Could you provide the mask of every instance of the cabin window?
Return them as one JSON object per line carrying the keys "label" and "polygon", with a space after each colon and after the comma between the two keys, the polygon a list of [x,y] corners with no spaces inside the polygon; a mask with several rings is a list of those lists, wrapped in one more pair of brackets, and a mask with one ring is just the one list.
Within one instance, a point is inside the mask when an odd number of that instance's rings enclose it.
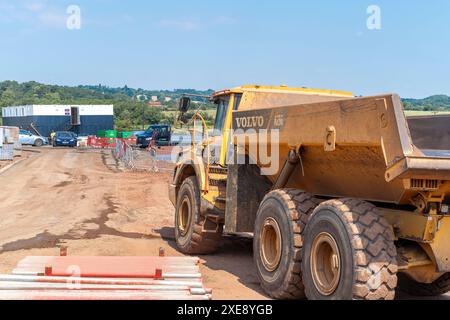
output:
{"label": "cabin window", "polygon": [[227,98],[220,98],[214,102],[217,106],[217,110],[214,129],[214,135],[220,135],[223,129],[228,111],[229,101],[229,97],[225,97]]}
{"label": "cabin window", "polygon": [[235,94],[234,105],[233,109],[234,111],[238,110],[242,97],[242,94]]}

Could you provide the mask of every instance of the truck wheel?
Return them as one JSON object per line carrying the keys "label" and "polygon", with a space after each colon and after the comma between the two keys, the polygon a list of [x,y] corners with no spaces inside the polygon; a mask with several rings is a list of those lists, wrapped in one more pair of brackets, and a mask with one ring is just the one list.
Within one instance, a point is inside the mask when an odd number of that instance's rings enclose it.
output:
{"label": "truck wheel", "polygon": [[200,193],[196,177],[188,177],[183,183],[178,193],[175,220],[175,234],[177,246],[182,253],[189,254],[210,254],[216,252],[219,246],[223,230],[223,226],[208,219],[200,214]]}
{"label": "truck wheel", "polygon": [[319,203],[313,196],[300,190],[288,189],[272,191],[265,197],[260,206],[255,223],[254,240],[254,259],[262,288],[271,297],[277,299],[300,299],[305,298],[304,287],[302,281],[301,259],[302,255],[303,233],[308,217]]}
{"label": "truck wheel", "polygon": [[305,245],[303,261],[303,278],[307,298],[313,300],[391,300],[395,298],[395,291],[397,284],[397,254],[394,242],[394,234],[386,220],[379,214],[375,206],[361,200],[344,199],[327,201],[318,206],[312,215],[305,231]]}
{"label": "truck wheel", "polygon": [[43,146],[43,141],[41,139],[37,139],[36,141],[35,139],[34,145],[35,147],[39,147]]}
{"label": "truck wheel", "polygon": [[450,272],[443,275],[438,279],[432,283],[428,284],[418,282],[409,277],[408,275],[402,273],[398,275],[399,281],[398,288],[402,291],[413,296],[426,296],[430,297],[435,296],[439,296],[450,292]]}

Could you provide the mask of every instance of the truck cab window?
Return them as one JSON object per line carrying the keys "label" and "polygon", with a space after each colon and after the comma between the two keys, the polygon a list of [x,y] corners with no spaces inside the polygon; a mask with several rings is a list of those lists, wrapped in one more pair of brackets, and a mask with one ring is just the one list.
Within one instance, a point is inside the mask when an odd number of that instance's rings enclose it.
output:
{"label": "truck cab window", "polygon": [[235,94],[235,96],[233,110],[236,111],[239,109],[240,103],[243,95],[241,94]]}
{"label": "truck cab window", "polygon": [[229,102],[229,98],[221,98],[217,100],[216,99],[215,103],[217,106],[217,110],[215,124],[214,129],[214,135],[220,135],[223,129],[226,117],[228,110]]}

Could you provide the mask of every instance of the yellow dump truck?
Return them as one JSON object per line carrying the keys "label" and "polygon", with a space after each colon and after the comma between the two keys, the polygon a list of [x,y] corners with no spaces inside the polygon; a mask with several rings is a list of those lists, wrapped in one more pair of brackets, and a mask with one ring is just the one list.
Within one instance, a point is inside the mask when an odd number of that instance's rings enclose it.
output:
{"label": "yellow dump truck", "polygon": [[[424,130],[429,137],[421,139],[419,148],[414,141],[423,129],[422,123],[415,123],[416,132],[411,134],[399,95],[391,94],[369,97],[354,97],[351,93],[334,91],[283,87],[244,86],[233,89],[217,92],[211,98],[217,106],[216,124],[212,135],[204,123],[205,138],[202,143],[180,153],[169,193],[175,208],[176,241],[180,251],[189,254],[210,254],[218,250],[222,233],[252,233],[254,237],[254,261],[262,287],[269,296],[279,299],[394,299],[397,288],[418,295],[439,295],[450,291],[450,147],[436,130]],[[180,111],[189,110],[190,98],[184,97],[180,101]],[[445,142],[428,147],[438,139]]]}

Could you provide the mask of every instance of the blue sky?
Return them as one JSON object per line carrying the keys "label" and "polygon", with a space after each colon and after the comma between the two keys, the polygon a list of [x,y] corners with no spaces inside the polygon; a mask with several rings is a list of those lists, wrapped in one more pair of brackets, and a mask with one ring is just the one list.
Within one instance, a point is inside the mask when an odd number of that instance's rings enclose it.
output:
{"label": "blue sky", "polygon": [[[224,1],[202,0],[179,1],[61,0],[0,0],[0,80],[35,81],[63,85],[96,84],[137,87],[149,89],[200,88],[222,89],[243,84],[256,84],[302,86],[346,90],[363,95],[396,92],[405,97],[423,97],[434,94],[450,94],[450,0],[425,1],[385,0],[316,1],[288,0],[271,1],[259,0]],[[81,8],[82,25],[80,30],[66,29],[67,7],[72,4]],[[369,30],[366,25],[368,5],[377,4],[381,10],[381,30]]]}

